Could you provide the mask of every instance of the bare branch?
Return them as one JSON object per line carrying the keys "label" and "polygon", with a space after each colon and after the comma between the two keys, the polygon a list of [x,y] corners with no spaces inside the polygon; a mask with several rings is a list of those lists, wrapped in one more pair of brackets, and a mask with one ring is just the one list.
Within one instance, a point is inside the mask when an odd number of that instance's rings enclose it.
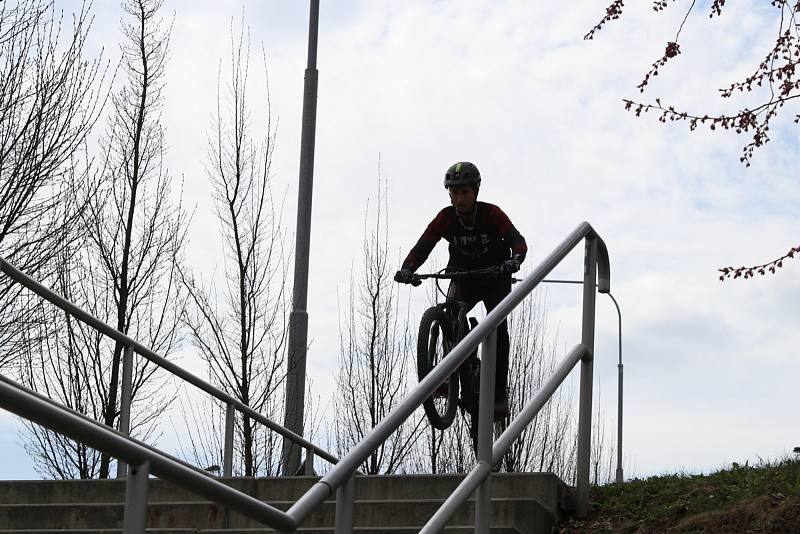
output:
{"label": "bare branch", "polygon": [[[187,301],[177,281],[179,260],[186,233],[186,216],[179,201],[173,203],[172,178],[163,165],[165,147],[159,109],[169,34],[161,28],[157,13],[159,0],[127,0],[122,6],[129,16],[124,23],[123,68],[126,75],[125,85],[112,97],[113,108],[105,136],[101,137],[102,165],[96,172],[82,175],[66,198],[85,207],[68,227],[74,247],[57,247],[63,252],[50,263],[63,292],[81,307],[168,358],[177,346],[179,318]],[[120,366],[123,348],[73,319],[48,315],[49,327],[60,342],[47,346],[32,344],[28,358],[39,363],[39,372],[29,373],[27,380],[34,389],[44,389],[54,398],[114,428],[118,425]],[[131,433],[146,441],[157,438],[157,419],[173,400],[158,369],[146,359],[135,357],[132,388]],[[30,429],[35,438],[28,447],[34,457],[50,463],[42,468],[64,476],[109,477],[111,458],[103,453],[98,466],[92,468],[96,453],[83,450],[47,431]],[[88,467],[77,471],[66,466],[79,464]],[[77,392],[65,386],[74,383],[81,385]]]}
{"label": "bare branch", "polygon": [[719,278],[722,281],[729,278],[734,279],[741,278],[745,279],[752,278],[757,273],[763,276],[768,272],[774,274],[776,270],[782,268],[785,260],[794,258],[796,254],[800,255],[800,245],[792,248],[784,255],[764,264],[755,266],[727,267],[720,268],[718,272],[722,273]]}
{"label": "bare branch", "polygon": [[624,0],[615,0],[606,8],[606,12],[604,16],[588,33],[584,35],[584,40],[592,40],[595,34],[601,30],[608,22],[619,19],[622,13],[622,9],[624,5]]}
{"label": "bare branch", "polygon": [[[267,131],[263,140],[256,142],[251,135],[247,85],[249,74],[249,33],[246,28],[237,35],[231,27],[231,51],[229,79],[224,92],[221,66],[217,90],[217,105],[209,138],[208,175],[214,187],[214,202],[221,229],[225,254],[225,282],[221,291],[213,284],[203,287],[186,273],[182,277],[193,304],[183,317],[193,343],[207,364],[213,382],[248,406],[272,419],[280,417],[282,384],[285,376],[285,359],[287,312],[286,283],[288,266],[282,223],[282,204],[277,204],[272,192],[270,171],[276,135],[269,105],[269,90],[267,85]],[[278,436],[256,425],[248,418],[238,418],[237,427],[238,464],[245,476],[278,474],[279,458]],[[201,436],[195,436],[194,446],[208,451],[213,444]]]}
{"label": "bare branch", "polygon": [[[365,217],[360,269],[352,271],[346,308],[340,312],[339,334],[340,344],[336,404],[337,417],[333,424],[336,450],[342,454],[356,444],[396,406],[406,392],[411,347],[408,317],[401,315],[388,260],[388,221],[385,184],[381,176],[379,156],[378,167],[378,189],[374,212],[368,208]],[[363,471],[371,474],[396,472],[410,459],[423,430],[422,416],[418,414],[416,418],[406,422],[366,459],[362,466]]]}

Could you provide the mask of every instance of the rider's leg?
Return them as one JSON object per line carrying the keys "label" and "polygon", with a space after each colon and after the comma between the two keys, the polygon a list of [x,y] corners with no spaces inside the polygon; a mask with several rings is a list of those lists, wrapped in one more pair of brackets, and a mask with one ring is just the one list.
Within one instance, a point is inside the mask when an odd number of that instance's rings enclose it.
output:
{"label": "rider's leg", "polygon": [[[497,327],[496,370],[495,387],[496,417],[502,418],[508,415],[508,402],[507,389],[510,345],[507,321],[505,320]],[[483,300],[488,315],[510,292],[511,288],[510,284],[502,283],[491,285],[483,295]]]}

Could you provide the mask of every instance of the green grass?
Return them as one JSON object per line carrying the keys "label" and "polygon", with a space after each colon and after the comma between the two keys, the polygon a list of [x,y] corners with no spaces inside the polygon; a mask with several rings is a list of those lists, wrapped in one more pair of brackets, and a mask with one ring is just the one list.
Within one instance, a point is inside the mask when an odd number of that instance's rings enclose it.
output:
{"label": "green grass", "polygon": [[782,532],[783,524],[800,518],[800,462],[788,458],[771,462],[761,462],[754,466],[735,464],[730,467],[708,475],[678,474],[635,479],[620,485],[612,484],[594,488],[592,495],[592,511],[585,521],[567,524],[564,532]]}
{"label": "green grass", "polygon": [[633,480],[620,486],[612,485],[598,487],[595,496],[603,507],[618,510],[624,516],[632,520],[642,520],[659,519],[687,512],[703,512],[721,510],[736,502],[769,494],[795,495],[800,494],[800,462],[792,460],[783,460],[772,463],[765,462],[755,466],[742,465],[735,463],[729,468],[707,475],[690,475],[680,474],[652,477],[642,480]]}

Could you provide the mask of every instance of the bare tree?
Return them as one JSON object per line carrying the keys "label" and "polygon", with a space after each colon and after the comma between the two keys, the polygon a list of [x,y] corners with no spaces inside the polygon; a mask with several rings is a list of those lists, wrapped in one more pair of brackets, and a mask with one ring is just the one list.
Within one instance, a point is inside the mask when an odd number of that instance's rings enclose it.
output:
{"label": "bare tree", "polygon": [[[508,471],[544,471],[553,472],[566,479],[571,478],[573,470],[574,427],[573,394],[567,383],[560,387],[518,439],[514,442],[503,460],[503,468]],[[536,293],[521,304],[510,317],[511,352],[509,370],[509,393],[512,417],[519,413],[533,398],[551,376],[558,362],[554,339],[548,344],[546,340],[547,331],[546,302],[540,293]]]}
{"label": "bare tree", "polygon": [[[242,31],[237,40],[232,28],[230,68],[226,94],[222,94],[222,78],[218,83],[217,105],[210,142],[208,173],[214,187],[214,201],[221,226],[225,251],[225,288],[218,292],[215,286],[205,287],[188,274],[183,277],[194,306],[184,315],[193,343],[207,364],[212,381],[246,405],[272,419],[279,418],[282,406],[281,385],[285,377],[285,361],[287,308],[286,293],[287,262],[280,209],[276,206],[271,187],[271,167],[277,129],[272,122],[266,64],[266,136],[258,143],[251,136],[251,122],[247,94],[250,44],[248,35]],[[246,476],[278,474],[280,437],[257,424],[248,417],[237,418],[238,469]],[[193,438],[196,457],[220,460],[221,449],[206,437],[196,433]]]}
{"label": "bare tree", "polygon": [[598,399],[594,406],[594,412],[592,422],[592,444],[590,458],[590,479],[592,484],[597,485],[607,484],[615,481],[616,471],[616,442],[612,436],[608,436],[606,432],[606,418],[601,406],[601,395],[598,391]]}
{"label": "bare tree", "polygon": [[[41,279],[48,275],[45,269],[73,234],[68,233],[76,223],[82,206],[71,193],[76,182],[82,178],[89,165],[81,159],[79,150],[97,119],[105,101],[103,88],[108,66],[99,59],[88,61],[84,54],[85,40],[90,29],[89,7],[84,4],[80,12],[74,15],[71,31],[64,27],[62,14],[57,14],[52,2],[36,0],[0,3],[0,254],[30,275]],[[20,335],[30,324],[28,310],[19,298],[20,288],[3,276],[0,286],[0,365],[6,364],[21,350]]]}
{"label": "bare tree", "polygon": [[[60,403],[96,420],[101,419],[104,405],[102,377],[107,370],[108,358],[99,360],[100,352],[90,348],[103,346],[103,336],[97,331],[84,325],[67,314],[47,303],[39,303],[30,307],[35,315],[35,327],[25,330],[25,357],[20,359],[23,364],[21,373],[23,382]],[[27,430],[24,447],[34,461],[34,467],[43,477],[66,479],[78,478],[85,479],[98,477],[100,464],[100,453],[60,434],[23,420]],[[78,253],[66,246],[54,260],[53,289],[71,301],[86,304],[93,302],[100,308],[109,306],[110,296],[107,292],[93,292],[93,301],[83,291],[94,289],[88,284],[82,283],[89,274]]]}
{"label": "bare tree", "polygon": [[[123,22],[122,66],[127,78],[121,90],[112,97],[113,109],[106,134],[101,140],[103,166],[72,195],[87,198],[76,233],[76,246],[71,256],[63,254],[53,263],[61,291],[86,310],[166,357],[178,346],[178,327],[186,298],[181,294],[177,271],[186,230],[186,217],[180,204],[172,201],[171,177],[164,167],[164,133],[160,118],[161,94],[170,31],[158,15],[161,0],[128,0],[121,5],[130,22]],[[57,341],[35,344],[29,354],[26,380],[32,388],[45,391],[53,398],[112,427],[117,426],[120,407],[119,390],[121,356],[124,347],[76,321],[57,313],[45,312],[40,334],[51,334]],[[55,436],[42,427],[30,426],[28,449],[36,459],[45,463],[38,468],[53,475],[108,478],[111,458],[103,453],[96,467],[97,453]],[[153,434],[157,418],[172,401],[161,380],[153,380],[158,368],[145,359],[135,359],[132,389],[131,433],[145,439]]]}
{"label": "bare tree", "polygon": [[459,409],[460,413],[454,421],[452,427],[441,431],[430,426],[423,412],[424,439],[420,440],[416,451],[410,463],[411,469],[416,472],[424,472],[433,474],[442,473],[467,473],[474,467],[476,461],[470,429],[469,415]]}
{"label": "bare tree", "polygon": [[[800,96],[800,19],[800,0],[773,0],[768,3],[774,9],[775,39],[774,44],[764,52],[763,59],[745,79],[737,81],[717,90],[721,98],[730,101],[755,93],[757,100],[756,106],[745,105],[733,113],[695,112],[681,111],[657,98],[650,103],[623,99],[625,109],[632,112],[638,117],[651,111],[656,113],[660,122],[686,122],[691,132],[702,126],[714,131],[728,131],[752,136],[750,141],[743,147],[740,161],[749,167],[755,150],[770,141],[770,123],[784,108]],[[654,62],[637,87],[643,94],[652,76],[658,75],[667,63],[681,54],[680,37],[687,19],[698,9],[697,2],[692,0],[685,9],[685,14],[673,40],[667,43],[663,56]],[[774,273],[783,266],[784,262],[800,254],[800,245],[790,248],[786,254],[760,265],[720,268],[720,280],[752,277],[756,274]],[[607,23],[621,18],[624,5],[623,0],[614,0],[606,9],[606,14],[583,38],[592,39]],[[725,0],[713,0],[707,7],[708,18],[724,16]],[[655,12],[661,12],[677,2],[666,0],[654,0],[652,5]],[[795,114],[794,123],[800,123],[800,114]]]}
{"label": "bare tree", "polygon": [[[337,378],[336,416],[334,426],[337,453],[341,455],[357,443],[389,413],[405,394],[412,346],[407,317],[403,320],[387,254],[388,222],[386,197],[381,180],[379,158],[378,169],[378,190],[374,219],[367,208],[360,270],[352,273],[346,311],[339,314],[345,318],[339,325],[340,342],[339,367]],[[421,433],[423,418],[419,414],[404,424],[366,459],[362,466],[365,473],[372,474],[397,472],[406,461]]]}
{"label": "bare tree", "polygon": [[[188,222],[182,208],[172,202],[172,178],[164,166],[164,129],[161,122],[162,90],[171,29],[159,16],[162,0],[126,0],[121,6],[132,22],[123,25],[123,67],[128,79],[125,87],[113,97],[114,115],[110,122],[109,133],[103,141],[106,165],[101,174],[101,194],[93,197],[87,217],[87,233],[99,263],[100,285],[111,288],[115,306],[109,317],[118,329],[147,344],[166,357],[176,348],[178,327],[186,299],[181,295],[177,272]],[[115,342],[111,364],[111,372],[104,412],[104,424],[113,427],[119,414],[118,396],[120,365],[123,347]],[[148,399],[155,391],[144,388],[156,370],[147,360],[137,360],[133,390],[134,399]],[[100,472],[101,477],[108,476],[109,457],[104,454]],[[150,407],[164,409],[168,403],[155,401]]]}

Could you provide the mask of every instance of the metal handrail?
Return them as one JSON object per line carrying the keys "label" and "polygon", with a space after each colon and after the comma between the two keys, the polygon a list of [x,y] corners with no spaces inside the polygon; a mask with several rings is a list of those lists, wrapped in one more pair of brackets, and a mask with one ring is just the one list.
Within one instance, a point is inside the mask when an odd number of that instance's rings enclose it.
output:
{"label": "metal handrail", "polygon": [[[492,447],[492,458],[491,465],[496,465],[501,461],[505,453],[522,434],[556,390],[580,361],[584,358],[592,356],[591,351],[582,344],[578,344],[570,352],[537,394],[511,422]],[[492,473],[490,464],[480,461],[470,472],[432,517],[419,534],[430,534],[438,532],[445,527],[447,523],[458,508],[478,487]]]}
{"label": "metal handrail", "polygon": [[237,399],[189,372],[97,318],[55,292],[33,279],[0,256],[0,270],[12,279],[46,300],[125,347],[132,347],[133,351],[159,366],[237,410],[281,435],[293,441],[308,451],[334,464],[338,463],[338,458],[316,445],[266,417]]}
{"label": "metal handrail", "polygon": [[[334,468],[325,475],[288,510],[300,517],[304,517],[319,506],[334,491],[345,485],[357,467],[429,397],[437,387],[456,371],[478,345],[492,333],[497,327],[526,296],[585,238],[595,243],[593,256],[592,267],[597,270],[597,289],[601,294],[610,291],[610,269],[607,249],[604,243],[587,221],[579,225],[519,284],[472,330],[450,352],[413,390],[346,455],[340,461]],[[579,501],[585,492],[588,506],[588,488],[579,487]],[[591,272],[591,294],[595,291],[594,272]],[[588,458],[586,477],[588,483]]]}
{"label": "metal handrail", "polygon": [[568,354],[546,383],[541,388],[535,396],[511,422],[495,442],[492,449],[492,461],[494,465],[501,460],[508,449],[512,446],[513,442],[521,436],[525,429],[533,420],[546,403],[578,363],[585,358],[592,358],[592,352],[580,342]]}
{"label": "metal handrail", "polygon": [[[588,511],[588,490],[592,371],[595,291],[610,292],[610,271],[607,247],[588,222],[583,222],[487,315],[400,403],[324,476],[284,512],[229,487],[133,439],[88,418],[74,417],[74,412],[9,384],[8,380],[0,382],[0,404],[20,415],[135,465],[128,479],[128,502],[137,512],[131,514],[131,525],[140,525],[144,507],[147,475],[150,469],[162,478],[182,484],[194,491],[273,527],[293,531],[334,492],[338,491],[336,507],[336,533],[352,532],[354,486],[353,475],[361,463],[425,401],[467,358],[480,343],[484,342],[485,368],[481,374],[481,396],[478,463],[430,521],[442,521],[478,487],[478,502],[476,508],[476,532],[488,532],[488,487],[492,464],[500,458],[580,360],[582,369],[580,395],[577,483],[577,512],[580,517]],[[583,240],[587,240],[585,257],[582,342],[573,349],[545,386],[512,422],[493,446],[486,450],[486,434],[490,432],[489,397],[483,393],[493,388],[496,328],[527,295]],[[83,319],[90,319],[102,331],[129,347],[146,349],[141,356],[162,358],[37,283],[0,258],[0,268],[10,276],[64,309]],[[220,391],[167,361],[171,367],[214,390]],[[315,451],[324,452],[297,436],[300,444],[313,446]],[[425,532],[435,532],[437,523],[426,527]],[[284,435],[291,438],[294,434],[287,431]],[[129,517],[126,511],[126,533]]]}
{"label": "metal handrail", "polygon": [[[623,454],[623,391],[624,369],[622,355],[622,316],[619,303],[610,291],[606,293],[614,305],[618,316],[618,356],[617,405],[617,463],[615,481],[618,484],[622,484],[624,480],[623,462],[622,458]],[[559,280],[545,279],[542,283],[565,284],[578,284],[583,285],[584,281],[570,280]]]}
{"label": "metal handrail", "polygon": [[[83,419],[85,423],[96,425],[100,424],[104,428],[110,428],[99,423],[95,420],[77,411],[73,410],[38,392],[22,385],[4,375],[0,375],[0,387],[10,387],[15,388],[30,396],[34,397],[40,401],[48,404],[58,410],[70,410],[71,416]],[[148,449],[152,452],[167,457],[172,460],[207,477],[216,478],[216,475],[209,471],[196,466],[180,458],[168,454],[145,442],[137,441],[138,444]],[[124,437],[126,435],[114,429],[109,429]],[[8,410],[14,411],[13,404]]]}
{"label": "metal handrail", "polygon": [[288,514],[224,484],[213,476],[155,449],[150,446],[47,399],[6,378],[0,379],[0,404],[9,411],[71,438],[103,451],[136,466],[148,462],[152,472],[161,478],[177,483],[194,492],[264,523],[281,529],[294,530],[298,523]]}

